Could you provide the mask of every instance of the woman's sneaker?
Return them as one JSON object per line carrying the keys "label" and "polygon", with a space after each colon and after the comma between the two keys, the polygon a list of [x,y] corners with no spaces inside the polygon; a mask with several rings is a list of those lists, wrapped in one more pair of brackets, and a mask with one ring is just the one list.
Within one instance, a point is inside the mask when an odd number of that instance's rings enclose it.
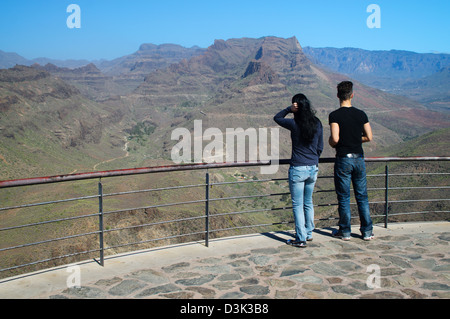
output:
{"label": "woman's sneaker", "polygon": [[372,232],[372,234],[367,236],[363,236],[363,240],[368,241],[372,240],[373,238],[374,240],[374,235]]}
{"label": "woman's sneaker", "polygon": [[305,248],[307,245],[308,244],[304,241],[289,240],[288,239],[287,244],[295,247]]}
{"label": "woman's sneaker", "polygon": [[349,241],[350,240],[350,236],[344,235],[343,234],[339,229],[338,231],[336,231],[332,233],[332,237],[337,238],[339,238],[345,241]]}

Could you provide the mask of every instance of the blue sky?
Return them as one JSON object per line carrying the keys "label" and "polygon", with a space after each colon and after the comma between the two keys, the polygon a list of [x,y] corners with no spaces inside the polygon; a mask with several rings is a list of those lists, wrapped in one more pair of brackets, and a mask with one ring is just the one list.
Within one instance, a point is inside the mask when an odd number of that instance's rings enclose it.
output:
{"label": "blue sky", "polygon": [[[450,0],[315,0],[279,0],[275,1],[233,0],[162,0],[1,0],[0,5],[0,50],[17,53],[29,59],[40,57],[63,59],[112,59],[135,52],[142,43],[174,43],[189,47],[196,45],[207,48],[216,39],[223,39],[247,37],[256,38],[272,35],[285,38],[296,36],[302,46],[323,47],[354,47],[372,50],[387,50],[394,49],[421,52],[441,52],[450,53],[450,25],[448,17],[450,10]],[[71,13],[66,12],[68,4],[79,4],[81,28],[68,28],[66,22]],[[381,28],[369,28],[366,22],[371,13],[365,10],[371,4],[377,4],[381,11]]]}

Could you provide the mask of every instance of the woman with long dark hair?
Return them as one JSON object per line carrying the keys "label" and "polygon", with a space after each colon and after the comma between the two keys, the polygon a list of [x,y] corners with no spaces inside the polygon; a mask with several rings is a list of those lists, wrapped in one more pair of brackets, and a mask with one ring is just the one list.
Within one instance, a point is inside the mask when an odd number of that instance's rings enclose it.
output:
{"label": "woman with long dark hair", "polygon": [[[323,150],[323,128],[321,122],[316,116],[310,102],[304,94],[297,94],[292,99],[292,105],[276,114],[274,118],[275,122],[291,132],[292,150],[289,172],[289,184],[292,201],[295,224],[295,240],[289,240],[288,244],[298,247],[306,247],[306,242],[312,240],[312,232],[314,229],[314,212],[312,196],[315,183],[317,179],[319,158]],[[294,113],[294,119],[284,118],[290,113]]]}

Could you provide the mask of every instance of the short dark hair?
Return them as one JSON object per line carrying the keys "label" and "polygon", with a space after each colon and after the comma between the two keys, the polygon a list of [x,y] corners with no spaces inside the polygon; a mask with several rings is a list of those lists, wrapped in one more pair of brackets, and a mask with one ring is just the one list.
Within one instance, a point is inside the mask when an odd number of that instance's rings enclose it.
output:
{"label": "short dark hair", "polygon": [[353,94],[353,83],[350,81],[344,81],[340,83],[339,83],[337,87],[338,94],[337,92],[338,97],[340,100],[341,101],[349,100],[350,99],[352,94]]}

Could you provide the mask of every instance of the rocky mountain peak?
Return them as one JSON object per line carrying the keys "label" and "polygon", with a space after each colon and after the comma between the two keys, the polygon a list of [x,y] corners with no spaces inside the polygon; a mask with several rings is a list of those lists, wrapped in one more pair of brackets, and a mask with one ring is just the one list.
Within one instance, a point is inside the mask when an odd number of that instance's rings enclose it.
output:
{"label": "rocky mountain peak", "polygon": [[274,84],[279,83],[279,78],[277,74],[266,64],[264,62],[255,60],[250,62],[242,78],[251,78],[248,85],[269,84]]}

